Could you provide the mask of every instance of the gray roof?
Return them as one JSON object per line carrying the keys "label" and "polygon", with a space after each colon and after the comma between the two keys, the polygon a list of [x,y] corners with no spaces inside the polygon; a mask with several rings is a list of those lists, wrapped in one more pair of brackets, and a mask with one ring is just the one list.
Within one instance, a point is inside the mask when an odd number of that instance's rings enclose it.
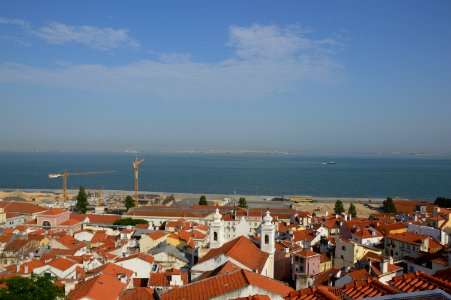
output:
{"label": "gray roof", "polygon": [[176,258],[183,261],[187,263],[190,263],[192,255],[186,252],[185,252],[178,248],[174,246],[170,245],[166,243],[161,243],[156,247],[148,251],[148,254],[154,255],[163,252],[175,257]]}

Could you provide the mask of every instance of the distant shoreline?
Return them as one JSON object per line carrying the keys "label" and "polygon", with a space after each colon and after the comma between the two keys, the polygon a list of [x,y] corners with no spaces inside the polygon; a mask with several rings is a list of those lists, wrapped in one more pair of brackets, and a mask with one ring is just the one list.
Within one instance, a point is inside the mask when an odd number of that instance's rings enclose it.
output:
{"label": "distant shoreline", "polygon": [[[344,202],[370,202],[379,203],[383,202],[386,198],[376,197],[348,196],[325,196],[303,195],[283,195],[288,198],[300,198],[307,197],[315,202],[322,202],[329,203],[337,201],[335,200],[340,200]],[[177,199],[183,200],[188,199],[198,199],[201,195],[205,195],[210,200],[222,200],[225,198],[233,199],[236,195],[232,194],[197,193],[174,192],[139,191],[140,194],[172,195]],[[1,188],[0,192],[9,193],[19,192],[26,193],[37,193],[44,194],[48,193],[57,194],[62,194],[62,189],[38,189],[16,188]],[[264,203],[270,201],[265,199],[283,196],[281,195],[254,195],[236,194],[237,201],[241,197],[245,197],[247,201],[254,202],[260,202]],[[112,194],[133,195],[134,191],[120,190],[102,190],[103,195]],[[78,192],[78,190],[72,189],[68,189],[68,194],[74,194]],[[95,189],[88,189],[88,191],[98,191]],[[282,203],[292,203],[288,201],[279,202]]]}

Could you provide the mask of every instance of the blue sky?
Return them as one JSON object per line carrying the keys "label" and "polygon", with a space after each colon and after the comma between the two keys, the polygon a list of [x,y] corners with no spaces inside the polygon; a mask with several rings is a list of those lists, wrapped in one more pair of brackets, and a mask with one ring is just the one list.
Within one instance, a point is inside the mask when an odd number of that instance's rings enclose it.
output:
{"label": "blue sky", "polygon": [[445,1],[246,1],[164,1],[159,2],[61,1],[2,1],[0,7],[0,150],[78,150],[116,151],[138,149],[143,151],[193,149],[236,149],[283,150],[320,153],[341,152],[415,151],[420,152],[451,152],[451,1]]}

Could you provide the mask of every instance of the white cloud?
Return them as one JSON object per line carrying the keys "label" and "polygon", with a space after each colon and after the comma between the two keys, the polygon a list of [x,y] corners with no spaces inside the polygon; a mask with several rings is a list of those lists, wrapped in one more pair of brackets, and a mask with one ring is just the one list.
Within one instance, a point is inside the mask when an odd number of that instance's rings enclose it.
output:
{"label": "white cloud", "polygon": [[[90,64],[79,65],[67,64],[54,69],[47,69],[15,64],[0,64],[0,82],[10,82],[26,84],[64,87],[83,90],[127,95],[132,94],[140,94],[172,99],[204,99],[208,100],[251,99],[263,98],[278,93],[295,90],[306,80],[326,80],[332,78],[341,65],[335,60],[333,54],[341,45],[335,38],[318,39],[310,38],[295,27],[282,28],[274,25],[266,26],[256,24],[249,27],[232,26],[229,30],[229,40],[227,44],[235,49],[235,55],[227,59],[213,63],[200,63],[191,60],[189,54],[172,54],[160,55],[160,60],[141,60],[131,64],[113,67]],[[85,44],[92,40],[80,38],[69,29],[69,38],[51,34],[53,43],[76,40]],[[97,47],[110,47],[117,45],[114,39],[100,43]],[[65,32],[66,26],[50,32]]]}
{"label": "white cloud", "polygon": [[57,22],[52,23],[36,30],[31,31],[34,35],[44,40],[49,43],[54,44],[80,43],[96,49],[107,50],[125,46],[137,47],[139,44],[128,35],[128,30],[124,29],[114,29],[106,27],[104,28],[89,26],[72,26]]}
{"label": "white cloud", "polygon": [[[95,49],[104,50],[109,50],[121,47],[139,47],[139,43],[137,41],[130,37],[127,29],[115,29],[107,27],[83,26],[74,26],[65,24],[58,22],[53,22],[45,26],[38,28],[33,28],[26,20],[6,18],[0,17],[0,25],[12,25],[20,27],[26,35],[36,37],[45,41],[50,44],[56,44],[61,45],[71,43],[79,43]],[[21,37],[20,41],[24,41]]]}
{"label": "white cloud", "polygon": [[8,18],[0,17],[0,24],[5,25],[12,25],[19,26],[24,28],[28,28],[29,27],[29,23],[25,21],[20,19]]}

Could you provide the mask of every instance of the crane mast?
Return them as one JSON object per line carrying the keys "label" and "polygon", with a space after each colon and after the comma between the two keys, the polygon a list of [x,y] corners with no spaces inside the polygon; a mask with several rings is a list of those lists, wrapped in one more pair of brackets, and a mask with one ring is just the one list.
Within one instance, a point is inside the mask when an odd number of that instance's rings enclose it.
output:
{"label": "crane mast", "polygon": [[139,188],[138,179],[138,174],[139,176],[138,168],[140,164],[144,161],[144,159],[138,160],[138,158],[137,157],[133,163],[132,161],[132,164],[134,168],[135,190],[134,188],[134,200],[135,208],[138,204],[138,186]]}

